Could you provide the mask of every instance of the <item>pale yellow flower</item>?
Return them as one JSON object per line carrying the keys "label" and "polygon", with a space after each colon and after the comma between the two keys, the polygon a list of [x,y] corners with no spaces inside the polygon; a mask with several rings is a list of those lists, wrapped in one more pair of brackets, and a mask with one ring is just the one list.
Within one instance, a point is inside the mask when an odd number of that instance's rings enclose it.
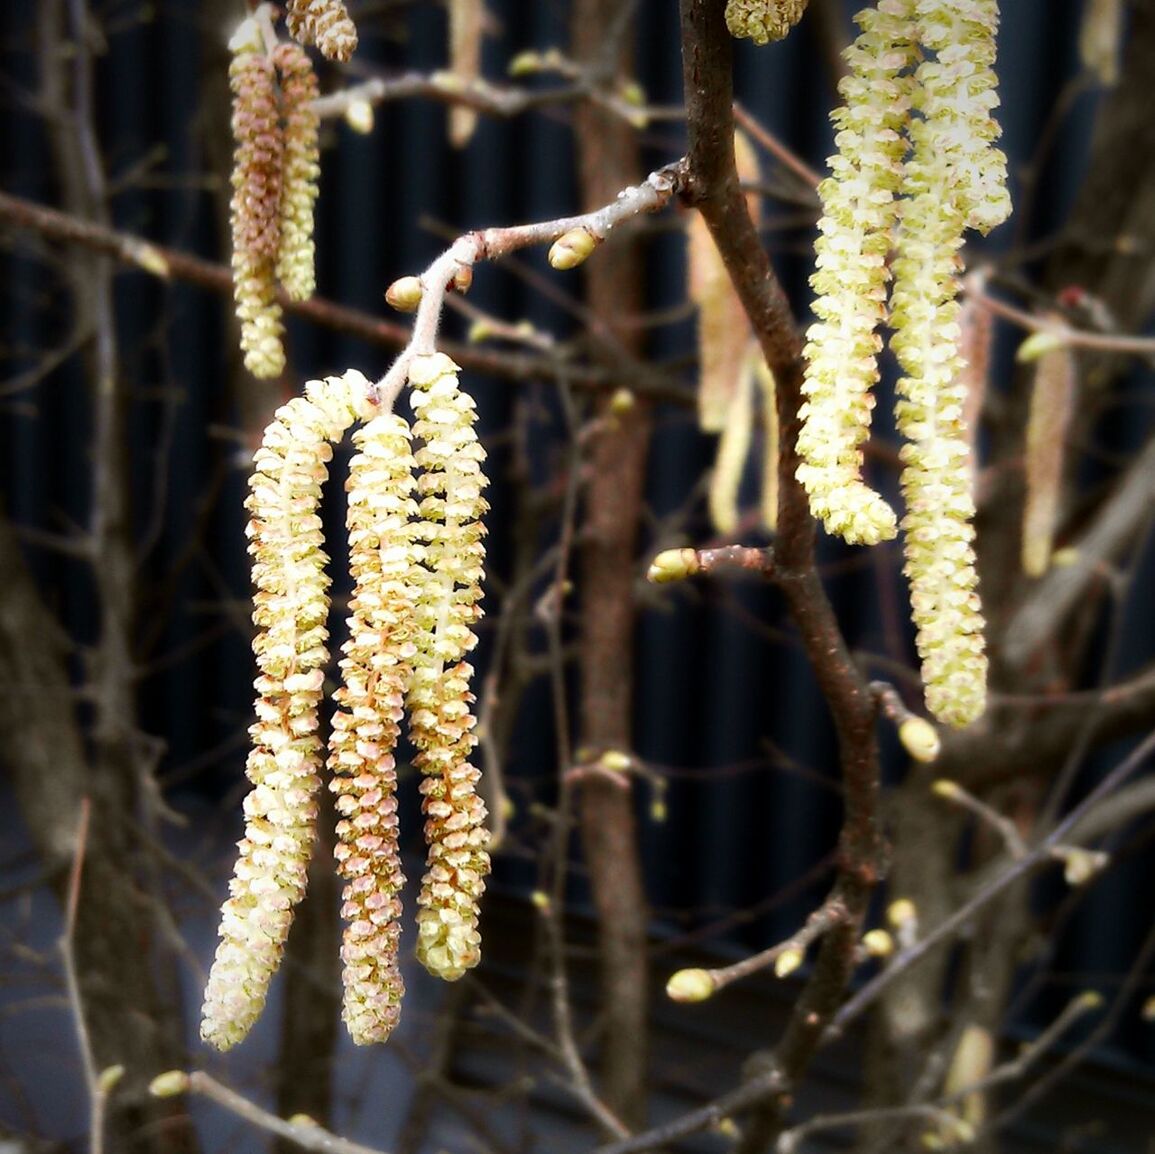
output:
{"label": "pale yellow flower", "polygon": [[481,495],[486,480],[480,465],[485,456],[473,428],[475,414],[472,399],[458,390],[457,365],[440,353],[415,358],[410,368],[411,400],[417,418],[413,433],[424,443],[415,456],[422,469],[419,534],[425,541],[426,578],[417,595],[414,676],[409,695],[410,737],[419,752],[416,762],[422,771],[428,864],[419,898],[417,956],[431,973],[451,981],[480,961],[479,902],[489,868],[485,806],[476,792],[480,772],[468,761],[476,742],[469,684],[472,668],[462,659],[477,641],[471,625],[479,617],[484,550],[481,517],[487,506]]}
{"label": "pale yellow flower", "polygon": [[357,30],[342,0],[288,0],[286,19],[290,34],[303,45],[315,44],[325,57],[342,62],[348,61],[356,48],[358,40]]}
{"label": "pale yellow flower", "polygon": [[315,287],[314,208],[319,189],[319,116],[314,106],[319,91],[317,79],[308,55],[296,44],[283,43],[276,48],[275,59],[281,78],[281,107],[284,129],[284,164],[280,210],[280,243],[277,255],[276,274],[291,299],[302,300],[312,297]]}
{"label": "pale yellow flower", "polygon": [[328,581],[318,506],[333,442],[366,410],[368,381],[352,371],[341,378],[309,382],[305,398],[295,398],[279,409],[256,453],[247,502],[254,592],[254,651],[258,665],[256,719],[250,730],[253,744],[245,770],[253,786],[244,803],[245,829],[228,899],[222,909],[219,945],[205,991],[201,1034],[206,1042],[225,1050],[244,1038],[262,1010],[271,977],[279,965],[295,906],[304,894],[308,863],[314,841],[321,745],[318,735],[318,709],[327,661]]}
{"label": "pale yellow flower", "polygon": [[346,921],[343,945],[344,1019],[356,1044],[384,1041],[397,1023],[404,987],[398,962],[400,898],[404,880],[398,848],[395,749],[414,657],[414,566],[414,463],[407,424],[399,415],[380,415],[353,435],[358,451],[350,464],[348,517],[350,561],[355,584],[341,669],[344,681],[333,722],[329,760],[338,815],[336,860],[345,880],[342,914]]}
{"label": "pale yellow flower", "polygon": [[877,9],[866,9],[856,17],[862,31],[846,54],[850,71],[839,86],[845,104],[833,114],[839,151],[830,161],[832,175],[819,186],[823,207],[816,250],[816,272],[810,281],[817,295],[813,308],[818,320],[807,332],[805,383],[798,448],[802,461],[797,475],[808,494],[811,510],[829,531],[852,543],[873,544],[896,535],[896,516],[888,504],[862,481],[863,443],[867,440],[874,399],[871,391],[878,378],[879,327],[886,314],[887,259],[897,220],[912,93],[908,70],[916,56],[911,18],[913,0],[884,0]]}

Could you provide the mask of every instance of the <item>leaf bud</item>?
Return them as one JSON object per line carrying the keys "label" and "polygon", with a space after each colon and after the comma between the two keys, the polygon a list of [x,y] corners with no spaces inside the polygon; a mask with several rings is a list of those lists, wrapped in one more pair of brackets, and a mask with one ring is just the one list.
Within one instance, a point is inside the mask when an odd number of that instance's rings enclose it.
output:
{"label": "leaf bud", "polygon": [[653,559],[647,573],[647,580],[653,583],[668,583],[684,579],[700,571],[700,564],[696,551],[690,548],[664,550]]}
{"label": "leaf bud", "polygon": [[373,106],[369,101],[362,99],[353,99],[345,109],[344,118],[347,126],[353,131],[361,135],[368,135],[373,131],[375,120]]}
{"label": "leaf bud", "polygon": [[780,979],[785,978],[796,971],[802,964],[804,957],[804,952],[796,947],[792,947],[783,951],[774,962],[775,975]]}
{"label": "leaf bud", "polygon": [[887,920],[891,926],[897,929],[917,921],[917,908],[912,900],[905,898],[898,898],[888,906],[886,913]]}
{"label": "leaf bud", "polygon": [[416,310],[420,303],[423,293],[423,288],[420,278],[413,276],[404,276],[393,282],[386,291],[385,298],[388,304],[395,309],[402,312],[412,312]]}
{"label": "leaf bud", "polygon": [[609,411],[616,415],[622,415],[632,410],[636,404],[636,395],[632,390],[623,387],[616,390],[612,395],[609,402]]}
{"label": "leaf bud", "polygon": [[666,985],[667,996],[673,1001],[686,1003],[705,1001],[717,991],[715,981],[709,970],[698,968],[689,968],[678,971],[671,976]]}
{"label": "leaf bud", "polygon": [[867,932],[863,937],[862,944],[866,952],[870,957],[879,958],[889,957],[894,951],[894,941],[892,937],[887,931],[880,929],[875,929]]}
{"label": "leaf bud", "polygon": [[552,267],[559,270],[570,270],[583,263],[591,254],[601,241],[587,229],[583,228],[575,228],[565,233],[554,242],[549,251],[548,260]]}
{"label": "leaf bud", "polygon": [[179,1070],[170,1070],[153,1078],[149,1085],[149,1094],[156,1098],[171,1097],[188,1092],[190,1085],[190,1079],[188,1074]]}
{"label": "leaf bud", "polygon": [[469,291],[473,281],[473,271],[471,266],[467,265],[460,265],[454,273],[451,283],[452,290],[463,295]]}
{"label": "leaf bud", "polygon": [[112,1091],[125,1075],[125,1067],[121,1064],[113,1064],[100,1071],[97,1081],[99,1089],[104,1095]]}
{"label": "leaf bud", "polygon": [[929,721],[920,716],[912,715],[903,721],[898,728],[898,735],[901,743],[911,757],[922,763],[929,763],[936,760],[941,750],[941,743],[937,730]]}

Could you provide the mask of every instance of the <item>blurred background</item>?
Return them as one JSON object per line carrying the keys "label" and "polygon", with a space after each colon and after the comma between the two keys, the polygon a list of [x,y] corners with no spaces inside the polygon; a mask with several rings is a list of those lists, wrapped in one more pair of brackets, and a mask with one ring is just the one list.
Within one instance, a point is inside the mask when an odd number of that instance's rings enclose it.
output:
{"label": "blurred background", "polygon": [[[83,928],[90,943],[138,932],[134,907],[165,910],[140,943],[143,1020],[166,1010],[194,1053],[156,1042],[174,1066],[200,1065],[272,1109],[313,1113],[345,1136],[391,1151],[592,1149],[597,1136],[567,1093],[537,1072],[502,1015],[540,1024],[549,1015],[541,927],[532,905],[556,819],[559,771],[583,762],[580,731],[559,733],[558,718],[578,716],[582,580],[559,599],[552,569],[574,487],[584,484],[583,434],[605,396],[629,387],[653,417],[631,584],[638,615],[619,656],[634,672],[631,782],[655,973],[650,1121],[674,1115],[732,1086],[749,1049],[773,1040],[798,987],[762,974],[701,1007],[675,1007],[660,995],[667,974],[684,965],[723,965],[790,936],[821,901],[832,881],[841,809],[834,730],[777,592],[747,574],[653,588],[643,574],[659,548],[771,540],[758,514],[765,431],[755,428],[733,535],[720,535],[706,508],[718,440],[695,421],[696,325],[687,290],[685,209],[672,208],[633,229],[644,311],[629,319],[631,356],[610,356],[581,272],[556,273],[537,249],[476,271],[472,288],[444,322],[480,411],[491,476],[487,598],[476,665],[488,799],[504,826],[483,925],[487,956],[478,980],[444,988],[412,967],[402,1029],[388,1047],[356,1052],[336,1031],[336,883],[322,859],[290,962],[252,1042],[223,1060],[195,1044],[195,1019],[240,823],[252,684],[244,499],[250,454],[274,408],[311,378],[356,367],[372,378],[386,370],[407,324],[382,299],[395,277],[420,271],[463,230],[553,218],[588,208],[575,155],[575,97],[550,96],[585,72],[540,65],[540,53],[571,51],[573,4],[487,0],[481,74],[527,99],[511,116],[484,106],[471,140],[457,148],[447,138],[448,103],[424,91],[375,104],[372,132],[326,117],[317,223],[318,295],[344,311],[289,317],[285,378],[259,383],[243,372],[220,268],[229,264],[228,35],[248,10],[242,0],[16,0],[0,7],[0,187],[9,198],[211,262],[213,275],[159,277],[4,202],[0,207],[0,684],[4,689],[3,919],[0,942],[0,1126],[5,1150],[87,1149],[88,1104],[57,942],[78,794],[93,795],[91,844],[117,846],[125,888]],[[1026,917],[1004,984],[1003,1045],[1036,1037],[1080,990],[1101,991],[1115,1016],[1062,1091],[1042,1097],[999,1133],[1005,1150],[1148,1151],[1155,1039],[1141,1011],[1150,988],[1151,826],[1140,811],[1110,831],[1111,868],[1079,891],[1048,872],[1021,898]],[[968,242],[967,264],[991,269],[993,294],[1045,312],[1073,284],[1084,308],[1108,308],[1107,329],[1141,333],[1151,318],[1149,235],[1123,273],[1072,255],[1072,220],[1083,223],[1105,106],[1120,93],[1079,52],[1091,6],[1074,0],[1016,0],[1003,6],[998,69],[1016,215],[990,238]],[[806,322],[817,197],[786,153],[820,172],[831,149],[839,49],[852,37],[852,5],[818,0],[785,44],[736,47],[736,99],[782,150],[760,149],[761,232],[801,324]],[[1141,677],[1154,652],[1148,519],[1138,518],[1076,625],[1065,626],[1062,659],[1035,660],[1006,694],[1083,693]],[[1072,456],[1060,544],[1079,537],[1142,451],[1151,430],[1151,355],[1080,366],[1094,381]],[[853,550],[821,538],[821,570],[854,656],[919,708],[899,547]],[[633,105],[639,175],[684,153],[677,6],[646,0],[622,6],[620,36],[629,64],[611,91]],[[361,44],[348,66],[317,62],[323,92],[447,68],[447,7],[413,0],[351,2]],[[564,927],[583,1044],[598,1032],[595,918],[583,857],[572,847]],[[1003,492],[989,472],[1015,456],[998,422],[1016,411],[1018,327],[999,324],[993,342],[979,497]],[[1123,756],[1155,715],[1147,700],[1085,740],[1058,804],[1061,810]],[[267,1138],[212,1104],[193,1103],[197,1139],[158,1127],[126,1149],[260,1150]],[[799,1104],[799,1117],[857,1102],[864,1038],[856,1033],[823,1054]],[[884,493],[897,494],[889,364],[867,470]],[[1016,768],[999,762],[997,806],[1027,832],[1054,775],[1007,792]],[[413,772],[403,765],[401,824],[411,879],[421,876],[420,816]],[[339,479],[325,507],[337,609],[348,595]],[[1138,131],[1113,184],[1155,191],[1150,129]],[[984,856],[982,825],[952,827],[961,894]],[[888,791],[908,780],[907,758],[887,725],[880,730]],[[1021,604],[1021,582],[991,583],[992,618]],[[1049,1070],[1087,1033],[1080,1024],[1046,1053]],[[469,343],[478,320],[523,328]],[[813,1135],[806,1149],[846,1148],[846,1133]],[[1078,251],[1118,253],[1118,236],[1102,233]],[[43,772],[33,780],[21,754],[37,742]],[[1151,4],[1137,2],[1124,20],[1151,23]],[[110,1020],[126,1020],[106,988]],[[318,1098],[290,1107],[306,1084]]]}

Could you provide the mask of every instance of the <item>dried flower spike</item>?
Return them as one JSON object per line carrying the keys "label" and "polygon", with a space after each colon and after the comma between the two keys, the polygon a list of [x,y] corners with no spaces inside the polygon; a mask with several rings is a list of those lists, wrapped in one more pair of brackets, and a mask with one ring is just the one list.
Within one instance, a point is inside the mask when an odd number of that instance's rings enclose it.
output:
{"label": "dried flower spike", "polygon": [[[744,373],[752,331],[748,318],[720,254],[701,213],[691,213],[687,227],[687,257],[688,295],[697,308],[698,394],[698,425],[704,432],[721,432],[728,423],[728,412]],[[760,178],[758,159],[752,144],[743,132],[734,133],[734,156],[739,180],[746,185],[756,185]],[[757,193],[748,192],[746,198],[748,212],[755,223],[759,220],[760,198]]]}
{"label": "dried flower spike", "polygon": [[725,16],[730,34],[738,38],[749,38],[759,45],[783,39],[800,20],[807,5],[807,0],[728,0]]}
{"label": "dried flower spike", "polygon": [[342,662],[343,687],[337,691],[328,762],[339,816],[335,854],[339,871],[345,879],[342,914],[346,921],[343,945],[344,1019],[355,1044],[385,1041],[397,1023],[404,987],[398,963],[400,896],[404,883],[397,834],[396,774],[394,756],[414,654],[414,567],[416,563],[412,518],[418,510],[413,497],[415,467],[408,424],[398,415],[379,415],[353,435],[358,449],[349,468],[347,521],[354,590]]}
{"label": "dried flower spike", "polygon": [[274,60],[281,77],[281,108],[283,120],[284,162],[280,212],[280,243],[277,256],[276,274],[290,298],[302,301],[312,296],[315,288],[314,209],[319,190],[319,117],[313,104],[319,91],[317,79],[309,57],[298,45],[285,43],[275,49]]}
{"label": "dried flower spike", "polygon": [[300,43],[305,45],[314,44],[326,58],[343,62],[349,61],[357,46],[358,39],[356,27],[349,16],[343,0],[288,0],[286,19],[290,34]]}
{"label": "dried flower spike", "polygon": [[425,540],[425,580],[416,597],[414,677],[409,694],[410,738],[419,751],[416,762],[422,772],[428,865],[419,897],[417,957],[431,973],[455,981],[480,960],[479,903],[489,868],[485,805],[475,791],[480,772],[468,761],[476,741],[468,681],[473,669],[462,659],[477,641],[471,626],[480,614],[484,530],[480,519],[487,506],[480,493],[486,481],[480,465],[485,456],[474,431],[475,412],[472,399],[458,389],[456,364],[438,353],[414,358],[410,367],[411,401],[417,417],[413,432],[424,443],[415,456],[421,469],[419,536]]}
{"label": "dried flower spike", "polygon": [[233,249],[234,299],[242,328],[241,341],[246,367],[255,377],[276,377],[285,369],[280,306],[276,303],[275,266],[280,245],[280,210],[283,143],[280,128],[274,65],[262,52],[252,50],[252,38],[245,34],[252,21],[246,21],[231,42],[235,52],[230,68],[230,84],[233,94],[232,127],[235,143],[232,179],[231,225]]}
{"label": "dried flower spike", "polygon": [[911,17],[913,0],[896,0],[856,16],[862,32],[846,54],[850,70],[839,86],[845,104],[833,114],[839,153],[830,159],[831,175],[818,188],[823,204],[814,277],[816,323],[808,330],[807,362],[798,450],[802,460],[797,476],[807,491],[812,512],[828,530],[851,543],[873,544],[896,535],[896,516],[888,504],[862,481],[862,445],[868,436],[881,339],[877,331],[885,316],[887,261],[897,217],[912,93],[910,79],[904,73],[916,57]]}
{"label": "dried flower spike", "polygon": [[272,975],[279,966],[295,906],[305,892],[308,863],[314,841],[321,745],[318,735],[318,709],[327,661],[328,582],[318,507],[331,446],[365,410],[368,382],[357,372],[342,377],[308,383],[306,397],[293,399],[278,410],[255,457],[247,506],[250,510],[249,551],[253,558],[255,653],[258,665],[256,714],[246,772],[253,786],[244,803],[246,826],[227,901],[222,908],[220,942],[205,991],[201,1036],[222,1051],[244,1039],[262,1009]]}
{"label": "dried flower spike", "polygon": [[[481,74],[481,53],[485,11],[482,0],[448,0],[450,64],[453,77],[464,86],[476,82]],[[462,147],[468,143],[475,130],[478,118],[477,109],[455,101],[449,108],[449,139],[454,147]]]}
{"label": "dried flower spike", "polygon": [[1061,344],[1043,351],[1036,361],[1027,425],[1024,464],[1025,490],[1022,537],[1022,569],[1028,577],[1041,577],[1050,566],[1063,489],[1066,442],[1074,413],[1077,384],[1077,363],[1070,345]]}

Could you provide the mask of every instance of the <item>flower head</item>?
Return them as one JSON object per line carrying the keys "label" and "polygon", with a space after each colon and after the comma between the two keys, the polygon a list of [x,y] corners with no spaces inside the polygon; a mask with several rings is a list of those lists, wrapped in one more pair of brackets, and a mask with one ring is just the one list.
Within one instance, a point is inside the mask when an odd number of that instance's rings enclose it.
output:
{"label": "flower head", "polygon": [[807,0],[728,0],[725,17],[729,31],[737,38],[748,38],[761,45],[784,38],[790,30],[801,18],[807,5]]}
{"label": "flower head", "polygon": [[255,377],[276,377],[285,369],[280,306],[276,301],[275,268],[281,241],[280,220],[283,144],[280,127],[273,62],[261,51],[253,50],[252,41],[242,34],[232,39],[236,52],[230,66],[230,84],[233,94],[232,126],[235,144],[232,186],[231,218],[234,295],[246,367]]}

